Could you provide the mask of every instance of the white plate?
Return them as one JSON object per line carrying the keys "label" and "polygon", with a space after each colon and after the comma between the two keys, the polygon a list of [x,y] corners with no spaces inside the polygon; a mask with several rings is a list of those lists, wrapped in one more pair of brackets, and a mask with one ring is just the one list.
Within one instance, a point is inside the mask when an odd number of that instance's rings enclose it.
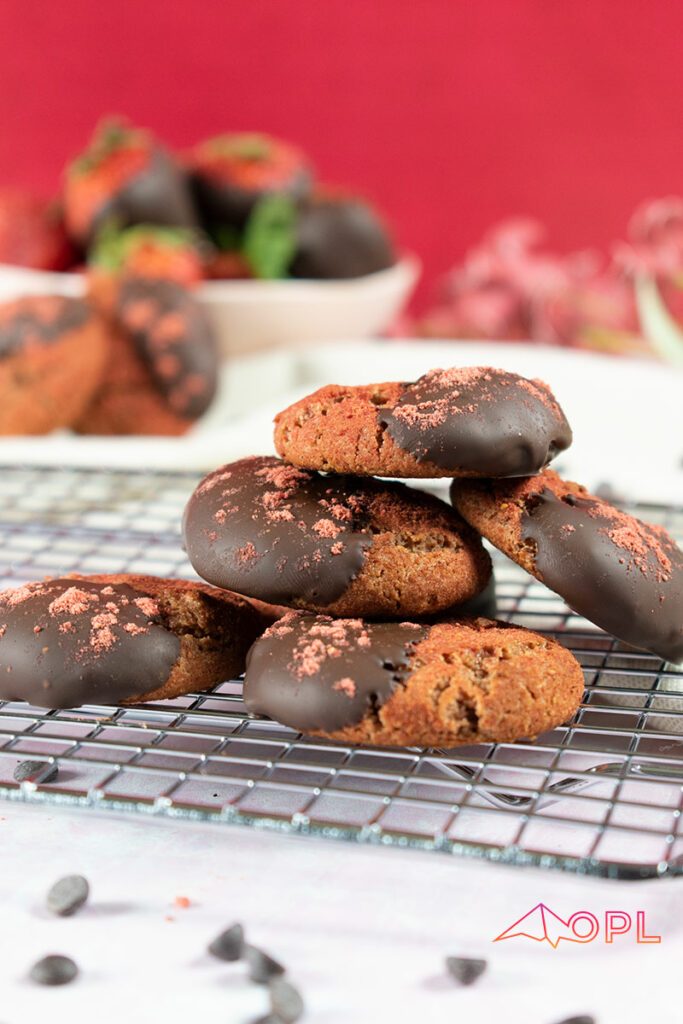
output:
{"label": "white plate", "polygon": [[[197,295],[208,311],[214,323],[223,355],[227,357],[280,347],[297,348],[348,337],[367,338],[381,334],[391,323],[408,301],[419,274],[419,262],[413,256],[406,256],[391,268],[355,279],[326,281],[300,280],[245,280],[205,281],[198,286]],[[85,293],[85,280],[83,274],[40,271],[0,264],[0,302],[26,294],[60,294],[79,297]]]}

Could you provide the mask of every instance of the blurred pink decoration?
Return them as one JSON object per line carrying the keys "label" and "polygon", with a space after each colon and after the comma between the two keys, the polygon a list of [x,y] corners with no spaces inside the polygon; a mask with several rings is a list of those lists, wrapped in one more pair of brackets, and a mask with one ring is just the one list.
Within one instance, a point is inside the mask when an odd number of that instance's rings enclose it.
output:
{"label": "blurred pink decoration", "polygon": [[423,333],[433,337],[445,336],[468,338],[509,340],[530,338],[534,316],[533,305],[535,296],[546,295],[566,287],[569,275],[561,260],[538,251],[537,247],[544,234],[542,225],[529,218],[515,218],[504,221],[485,236],[481,244],[467,253],[463,265],[450,272],[444,280],[436,306],[427,314],[422,325]]}
{"label": "blurred pink decoration", "polygon": [[614,253],[630,272],[643,272],[673,276],[680,275],[683,270],[683,198],[669,197],[664,199],[647,201],[637,208],[631,219],[628,232],[630,243],[620,243]]}
{"label": "blurred pink decoration", "polygon": [[683,199],[673,196],[644,203],[635,211],[629,225],[629,241],[618,243],[614,248],[614,261],[632,277],[640,276],[654,279],[662,299],[669,312],[679,324],[683,324]]}
{"label": "blurred pink decoration", "polygon": [[[640,332],[629,266],[624,260],[609,260],[598,252],[586,251],[560,255],[540,248],[545,234],[543,226],[532,218],[508,219],[492,229],[478,246],[467,253],[462,265],[451,271],[443,281],[436,304],[419,322],[417,332],[425,336],[471,339],[522,340],[594,349],[616,353],[648,353],[650,348]],[[683,236],[683,205],[681,201],[675,219],[670,205],[653,215],[645,214],[636,230],[647,238],[647,244],[658,250],[660,243],[652,236],[666,230],[667,245],[671,244],[670,233],[674,232],[677,244]]]}
{"label": "blurred pink decoration", "polygon": [[551,295],[539,302],[532,338],[537,341],[591,349],[618,354],[644,353],[649,349],[640,331],[632,283],[612,265],[595,268],[594,273],[578,276],[562,291]]}

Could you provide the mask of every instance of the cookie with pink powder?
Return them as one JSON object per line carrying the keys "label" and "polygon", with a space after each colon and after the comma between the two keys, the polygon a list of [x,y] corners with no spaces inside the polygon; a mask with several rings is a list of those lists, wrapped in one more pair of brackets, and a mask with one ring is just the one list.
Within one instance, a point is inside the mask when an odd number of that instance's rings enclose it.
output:
{"label": "cookie with pink powder", "polygon": [[172,280],[125,276],[117,285],[110,309],[103,308],[109,319],[109,353],[102,379],[89,404],[75,425],[79,433],[111,435],[122,434],[181,435],[208,410],[216,394],[219,362],[216,335],[205,311],[191,290]]}
{"label": "cookie with pink powder", "polygon": [[482,618],[458,619],[445,618],[434,623],[378,622],[291,613],[268,629],[249,651],[244,684],[244,701],[249,713],[268,716],[293,729],[346,742],[396,746],[450,747],[480,743],[513,742],[523,737],[534,737],[572,718],[585,689],[581,667],[571,653],[554,640],[522,628]]}
{"label": "cookie with pink powder", "polygon": [[565,481],[550,469],[539,476],[517,481],[453,481],[450,498],[465,519],[498,548],[559,595],[579,614],[632,646],[650,651],[673,663],[683,661],[683,553],[664,528],[640,521],[590,493],[579,484]]}
{"label": "cookie with pink powder", "polygon": [[38,707],[59,708],[156,700],[208,689],[243,672],[249,645],[282,613],[199,583],[134,575],[61,578],[32,583],[0,593],[0,700],[25,701]]}
{"label": "cookie with pink powder", "polygon": [[398,483],[306,472],[272,457],[252,457],[222,467],[203,479],[188,503],[184,519],[184,539],[190,561],[199,575],[214,585],[269,602],[333,614],[395,619],[438,612],[475,597],[487,584],[491,571],[490,560],[478,536],[446,502]]}
{"label": "cookie with pink powder", "polygon": [[560,406],[545,383],[489,367],[434,369],[412,383],[389,383],[350,387],[329,385],[289,407],[275,418],[275,446],[282,457],[300,468],[366,475],[427,478],[444,477],[514,477],[538,473],[572,441],[572,432]]}

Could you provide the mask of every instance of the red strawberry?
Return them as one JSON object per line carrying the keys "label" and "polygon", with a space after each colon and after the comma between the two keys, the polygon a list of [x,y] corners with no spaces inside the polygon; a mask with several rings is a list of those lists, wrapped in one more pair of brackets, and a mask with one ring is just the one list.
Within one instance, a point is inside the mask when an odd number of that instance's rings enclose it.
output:
{"label": "red strawberry", "polygon": [[3,190],[0,194],[0,262],[43,270],[60,271],[73,265],[74,255],[65,231],[61,213],[56,203],[44,200],[19,191]]}

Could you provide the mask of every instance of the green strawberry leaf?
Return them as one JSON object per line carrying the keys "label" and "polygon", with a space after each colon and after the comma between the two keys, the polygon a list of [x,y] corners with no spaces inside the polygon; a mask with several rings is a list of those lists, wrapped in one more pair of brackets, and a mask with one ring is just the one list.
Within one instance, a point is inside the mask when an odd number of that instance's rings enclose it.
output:
{"label": "green strawberry leaf", "polygon": [[255,133],[245,133],[241,134],[229,134],[216,137],[204,143],[205,151],[218,155],[222,155],[246,161],[260,162],[268,159],[272,149],[272,143],[268,136]]}
{"label": "green strawberry leaf", "polygon": [[138,246],[150,244],[165,248],[198,248],[199,242],[195,232],[188,228],[160,226],[149,224],[139,224],[122,230],[117,219],[108,219],[101,227],[88,254],[88,263],[105,270],[118,272]]}
{"label": "green strawberry leaf", "polygon": [[296,250],[297,240],[297,207],[291,197],[281,194],[265,195],[258,201],[251,212],[244,231],[242,253],[255,276],[264,279],[276,279],[285,277]]}

